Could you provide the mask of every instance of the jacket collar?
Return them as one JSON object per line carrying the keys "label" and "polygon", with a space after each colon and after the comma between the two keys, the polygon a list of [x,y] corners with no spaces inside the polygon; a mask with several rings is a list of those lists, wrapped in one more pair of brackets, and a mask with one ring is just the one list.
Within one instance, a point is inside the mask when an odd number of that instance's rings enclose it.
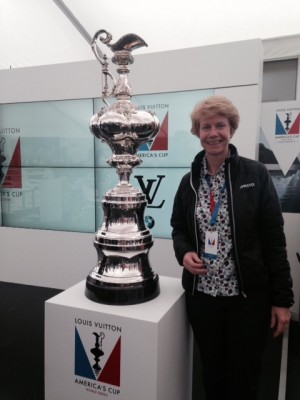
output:
{"label": "jacket collar", "polygon": [[[205,150],[201,150],[195,157],[194,160],[191,165],[192,182],[194,187],[198,187],[199,183],[199,179],[201,166],[203,159],[205,155]],[[238,162],[238,158],[239,158],[237,149],[234,145],[230,143],[229,145],[230,155],[226,161],[225,160],[225,164],[226,168],[229,162],[232,167],[234,170],[237,166]]]}

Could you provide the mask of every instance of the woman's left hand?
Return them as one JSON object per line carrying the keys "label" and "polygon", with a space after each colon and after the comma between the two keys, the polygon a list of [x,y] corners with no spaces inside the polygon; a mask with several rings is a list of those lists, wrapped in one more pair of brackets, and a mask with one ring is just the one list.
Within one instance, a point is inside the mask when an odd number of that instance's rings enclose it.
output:
{"label": "woman's left hand", "polygon": [[280,335],[288,329],[289,324],[291,317],[291,313],[289,308],[272,306],[271,317],[271,328],[275,328],[275,330],[273,336],[276,337]]}

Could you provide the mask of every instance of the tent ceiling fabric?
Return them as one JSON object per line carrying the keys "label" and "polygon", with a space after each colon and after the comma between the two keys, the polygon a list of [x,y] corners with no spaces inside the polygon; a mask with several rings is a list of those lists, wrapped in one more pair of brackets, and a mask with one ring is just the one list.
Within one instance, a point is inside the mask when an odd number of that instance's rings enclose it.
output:
{"label": "tent ceiling fabric", "polygon": [[[185,0],[175,6],[174,0],[154,0],[150,1],[134,0],[61,0],[65,4],[91,37],[100,29],[105,29],[112,33],[114,42],[127,33],[135,33],[142,37],[148,44],[147,48],[138,49],[135,53],[156,52],[257,38],[265,39],[299,34],[300,1],[296,0],[274,0],[250,0],[246,3],[240,0],[211,0],[207,3],[196,0]],[[4,69],[70,62],[95,59],[89,44],[57,5],[54,0],[0,0],[0,69]],[[111,56],[109,49],[106,55]]]}

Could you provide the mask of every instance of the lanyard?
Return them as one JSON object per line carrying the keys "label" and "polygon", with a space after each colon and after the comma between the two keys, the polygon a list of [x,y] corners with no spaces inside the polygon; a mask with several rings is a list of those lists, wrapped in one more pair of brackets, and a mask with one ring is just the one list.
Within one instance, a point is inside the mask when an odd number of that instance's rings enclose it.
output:
{"label": "lanyard", "polygon": [[219,194],[217,203],[215,202],[213,194],[211,189],[210,182],[210,176],[208,175],[207,174],[205,178],[209,188],[210,192],[210,206],[211,218],[210,225],[213,226],[217,223],[216,222],[220,207],[221,203],[221,196],[223,193],[226,187],[225,182],[224,182],[223,186],[220,191]]}

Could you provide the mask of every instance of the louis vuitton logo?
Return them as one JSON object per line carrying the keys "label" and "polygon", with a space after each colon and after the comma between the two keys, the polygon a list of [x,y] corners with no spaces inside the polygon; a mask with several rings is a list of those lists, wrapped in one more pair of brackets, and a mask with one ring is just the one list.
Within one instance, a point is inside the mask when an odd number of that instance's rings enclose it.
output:
{"label": "louis vuitton logo", "polygon": [[159,205],[153,205],[157,192],[163,178],[165,178],[165,175],[157,175],[157,179],[147,179],[147,183],[146,185],[144,181],[142,175],[136,175],[134,176],[138,181],[142,191],[145,195],[148,203],[148,208],[162,208],[163,205],[165,201],[164,199]]}

